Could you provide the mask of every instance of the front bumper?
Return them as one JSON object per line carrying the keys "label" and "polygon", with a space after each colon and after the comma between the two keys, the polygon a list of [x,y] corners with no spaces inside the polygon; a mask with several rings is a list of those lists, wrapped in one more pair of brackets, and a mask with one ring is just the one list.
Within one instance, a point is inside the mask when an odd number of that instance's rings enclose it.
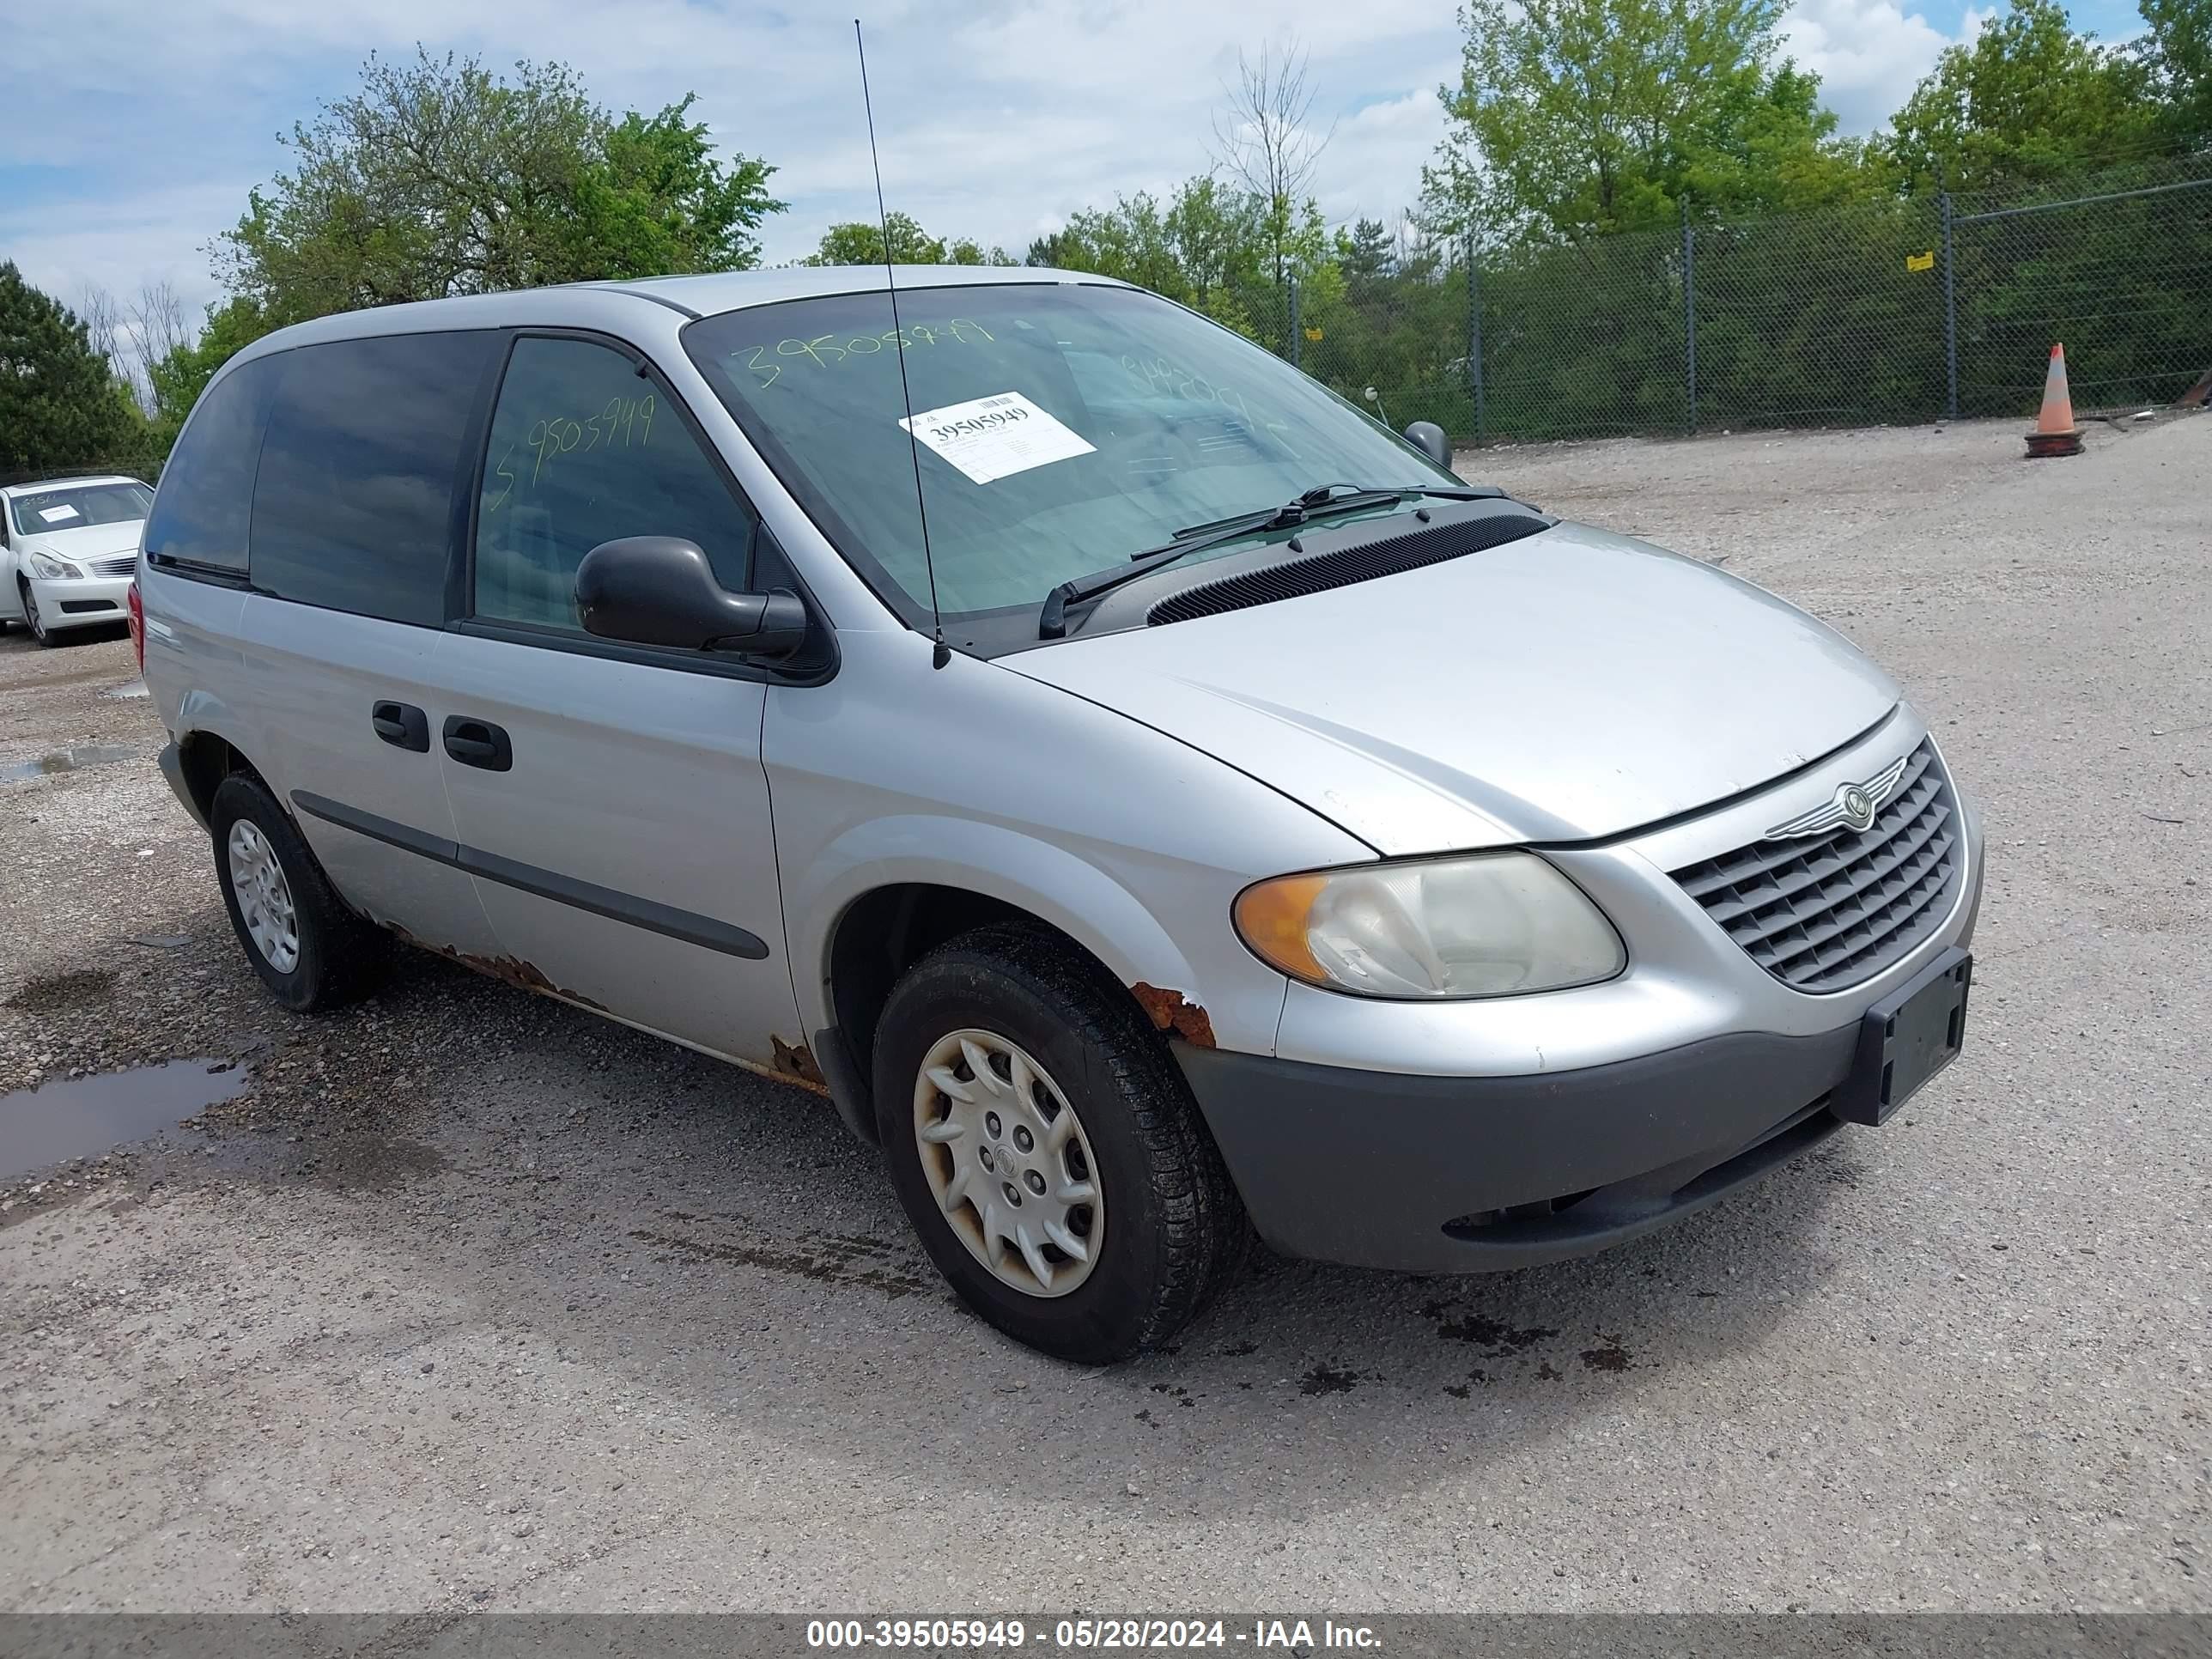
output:
{"label": "front bumper", "polygon": [[1978,916],[1984,874],[1978,822],[1962,801],[1966,871],[1950,915],[1924,945],[1850,991],[1815,995],[1794,991],[1759,968],[1664,872],[1705,848],[1735,846],[1834,787],[1833,770],[1855,777],[1920,739],[1901,713],[1832,768],[1683,824],[1606,846],[1551,852],[1632,940],[1631,968],[1613,981],[1572,991],[1452,1004],[1378,1003],[1293,985],[1274,1057],[1176,1045],[1178,1060],[1257,1229],[1273,1249],[1292,1256],[1413,1272],[1473,1272],[1523,1267],[1596,1251],[1703,1207],[1844,1127],[1831,1101],[1850,1077],[1866,1014],[1905,994],[1970,944]]}
{"label": "front bumper", "polygon": [[1418,1273],[1479,1272],[1534,1265],[1600,1250],[1700,1208],[1845,1127],[1826,1109],[1826,1097],[1849,1074],[1858,1033],[1856,1023],[1814,1038],[1744,1034],[1711,1038],[1661,1054],[1567,1073],[1506,1077],[1428,1077],[1368,1073],[1178,1045],[1177,1056],[1257,1230],[1273,1249],[1290,1256]]}
{"label": "front bumper", "polygon": [[127,622],[127,594],[131,577],[58,580],[28,577],[45,627],[50,633],[75,627],[120,624]]}

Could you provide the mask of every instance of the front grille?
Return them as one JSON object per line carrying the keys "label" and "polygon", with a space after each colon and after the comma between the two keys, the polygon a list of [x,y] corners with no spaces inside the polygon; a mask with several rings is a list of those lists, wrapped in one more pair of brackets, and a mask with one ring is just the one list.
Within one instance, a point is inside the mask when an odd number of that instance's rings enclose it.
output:
{"label": "front grille", "polygon": [[1960,868],[1957,805],[1929,743],[1924,741],[1909,757],[1899,783],[1864,832],[1839,828],[1822,836],[1758,842],[1674,872],[1672,876],[1759,965],[1786,984],[1809,994],[1841,990],[1881,973],[1926,941],[1947,915]]}
{"label": "front grille", "polygon": [[137,562],[137,554],[132,553],[88,562],[88,568],[96,575],[105,577],[129,576],[134,574]]}

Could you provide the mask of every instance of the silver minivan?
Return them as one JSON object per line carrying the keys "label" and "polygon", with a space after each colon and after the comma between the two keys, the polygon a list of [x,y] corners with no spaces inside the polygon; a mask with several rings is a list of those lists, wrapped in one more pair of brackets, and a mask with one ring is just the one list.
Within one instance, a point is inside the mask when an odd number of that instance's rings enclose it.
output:
{"label": "silver minivan", "polygon": [[1980,831],[1922,716],[1839,635],[1741,580],[1458,478],[1436,427],[1397,434],[1255,344],[1141,289],[1040,270],[844,268],[595,284],[391,307],[288,328],[240,354],[205,391],[159,483],[133,602],[176,793],[210,830],[228,911],[256,972],[289,1007],[326,1008],[368,985],[390,935],[826,1097],[854,1132],[878,1144],[927,1252],[972,1309],[1024,1343],[1088,1363],[1166,1341],[1234,1272],[1253,1233],[1284,1255],[1430,1273],[1512,1267],[1596,1250],[1688,1213],[1850,1124],[1877,1125],[1960,1049],[1982,872]]}

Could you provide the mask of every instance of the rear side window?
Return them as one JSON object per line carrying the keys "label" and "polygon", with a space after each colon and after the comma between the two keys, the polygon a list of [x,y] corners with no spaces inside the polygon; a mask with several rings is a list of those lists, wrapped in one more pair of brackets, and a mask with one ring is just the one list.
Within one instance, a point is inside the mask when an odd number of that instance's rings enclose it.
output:
{"label": "rear side window", "polygon": [[283,359],[266,356],[241,365],[219,380],[202,398],[181,434],[163,471],[143,538],[149,557],[192,568],[243,576],[246,571],[248,520],[256,470],[270,398]]}
{"label": "rear side window", "polygon": [[304,346],[285,353],[252,497],[252,579],[256,588],[289,600],[404,623],[435,625],[444,621],[447,571],[454,538],[455,502],[474,464],[468,433],[475,398],[500,340],[495,332],[472,331],[382,337]]}
{"label": "rear side window", "polygon": [[586,554],[602,542],[632,536],[670,536],[693,541],[703,550],[724,587],[745,590],[757,517],[726,482],[667,395],[627,355],[583,339],[525,337],[516,341],[495,408],[477,514],[473,605],[477,617],[581,632],[574,595],[575,569]]}

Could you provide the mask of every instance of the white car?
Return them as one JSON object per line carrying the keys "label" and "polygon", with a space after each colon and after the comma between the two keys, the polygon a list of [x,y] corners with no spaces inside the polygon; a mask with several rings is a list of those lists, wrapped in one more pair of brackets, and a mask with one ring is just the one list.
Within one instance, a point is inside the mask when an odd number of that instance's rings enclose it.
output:
{"label": "white car", "polygon": [[118,475],[34,482],[0,488],[0,626],[20,622],[44,645],[56,644],[63,631],[88,626],[124,623],[127,619],[127,593],[134,575],[143,525],[153,498],[151,487],[137,479]]}

